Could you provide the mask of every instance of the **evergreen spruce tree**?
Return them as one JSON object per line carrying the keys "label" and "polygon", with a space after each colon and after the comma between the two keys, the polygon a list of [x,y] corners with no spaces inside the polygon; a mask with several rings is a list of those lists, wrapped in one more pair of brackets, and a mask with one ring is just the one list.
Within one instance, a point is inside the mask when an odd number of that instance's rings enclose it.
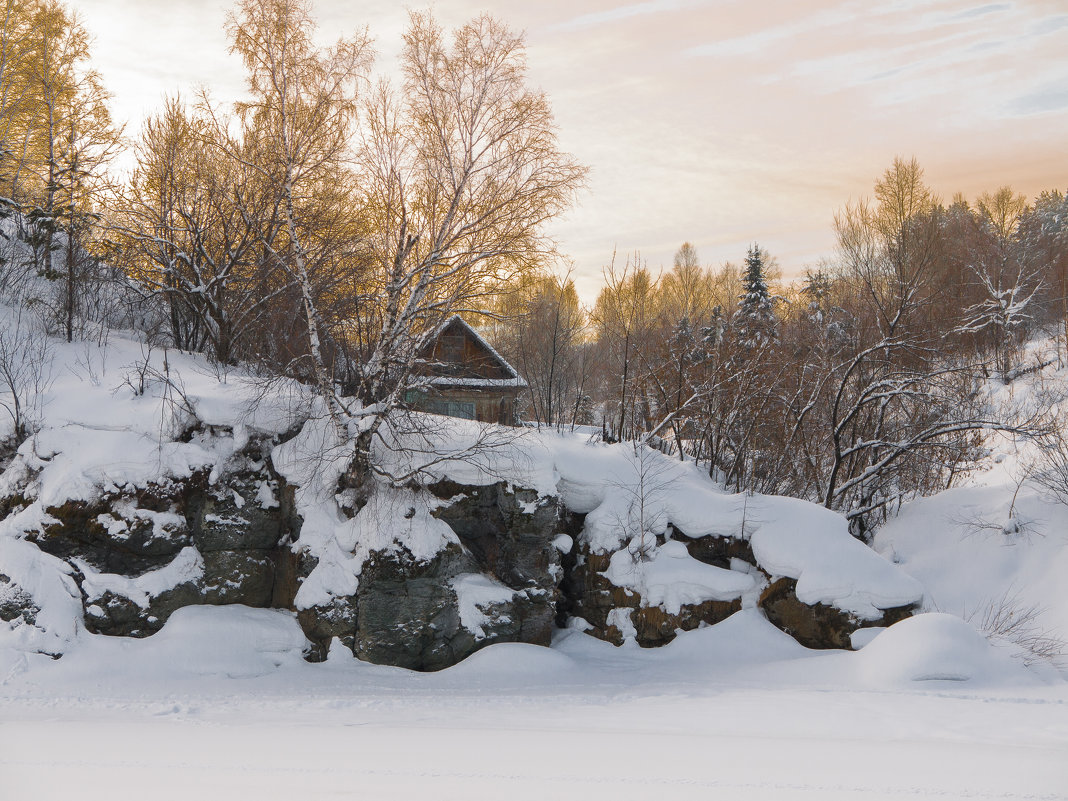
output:
{"label": "evergreen spruce tree", "polygon": [[732,324],[737,341],[744,347],[750,348],[761,346],[778,338],[777,323],[772,303],[772,297],[768,288],[765,276],[766,253],[755,242],[749,249],[745,260],[746,272],[743,281],[744,293],[740,296],[739,307],[734,316]]}

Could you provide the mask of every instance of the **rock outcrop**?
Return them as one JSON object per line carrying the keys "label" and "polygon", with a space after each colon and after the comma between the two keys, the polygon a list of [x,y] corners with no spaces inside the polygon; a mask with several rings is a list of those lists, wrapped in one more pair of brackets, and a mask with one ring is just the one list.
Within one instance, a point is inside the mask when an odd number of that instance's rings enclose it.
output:
{"label": "rock outcrop", "polygon": [[158,631],[176,609],[193,604],[242,604],[259,608],[273,605],[278,562],[283,561],[292,515],[279,498],[279,481],[269,466],[270,438],[253,438],[215,471],[201,470],[186,479],[106,491],[93,501],[73,501],[45,508],[45,522],[26,536],[43,551],[70,563],[84,600],[86,629],[94,633],[144,637]]}
{"label": "rock outcrop", "polygon": [[[680,631],[690,631],[702,625],[715,625],[741,609],[742,591],[729,598],[708,598],[692,603],[680,603],[676,608],[648,601],[638,589],[616,585],[610,578],[612,561],[616,552],[594,552],[580,539],[565,561],[566,578],[562,585],[564,600],[562,608],[566,613],[557,618],[560,625],[566,625],[566,617],[580,618],[588,624],[587,633],[618,645],[630,636],[642,647],[662,646],[674,639]],[[571,516],[570,536],[577,537],[581,530],[581,515]],[[665,537],[658,537],[656,547],[665,545]],[[719,567],[718,560],[706,563]]]}
{"label": "rock outcrop", "polygon": [[[691,536],[671,525],[636,551],[631,545],[592,547],[585,515],[567,512],[559,498],[503,482],[474,486],[444,480],[408,490],[423,503],[426,524],[448,526],[440,548],[419,555],[391,535],[361,557],[348,590],[326,594],[304,607],[297,596],[320,562],[300,541],[302,524],[294,488],[275,471],[270,458],[276,437],[252,437],[214,467],[197,470],[185,479],[108,489],[91,501],[72,500],[45,508],[39,524],[24,535],[42,551],[63,561],[66,581],[81,593],[85,627],[93,633],[142,637],[158,631],[177,608],[198,604],[234,604],[293,609],[311,645],[309,659],[324,659],[335,639],[364,661],[432,671],[453,665],[491,642],[518,642],[548,645],[555,627],[577,624],[594,636],[619,644],[630,638],[645,648],[667,644],[681,632],[720,622],[746,605],[760,607],[771,622],[811,648],[850,648],[850,635],[862,626],[888,625],[912,614],[909,605],[885,610],[879,619],[866,619],[824,603],[805,604],[798,599],[796,579],[771,574],[760,565],[748,538],[737,536]],[[32,626],[40,610],[31,594],[0,572],[0,620]],[[16,490],[0,500],[0,517],[17,513],[31,503]],[[205,436],[232,436],[223,430]]]}
{"label": "rock outcrop", "polygon": [[645,648],[669,643],[680,632],[720,622],[741,608],[744,601],[760,608],[769,621],[807,647],[817,649],[851,649],[851,635],[860,628],[889,626],[915,613],[915,604],[884,609],[878,617],[864,618],[825,603],[804,603],[798,599],[795,579],[770,575],[758,562],[747,539],[720,535],[693,538],[669,525],[667,537],[657,537],[653,552],[664,548],[666,541],[681,543],[692,558],[705,565],[753,576],[751,591],[738,591],[734,597],[703,599],[695,602],[670,605],[643,596],[639,588],[614,584],[612,564],[624,551],[593,552],[581,538],[584,515],[569,515],[568,534],[580,542],[564,560],[565,578],[561,585],[562,597],[557,623],[565,626],[570,618],[581,618],[585,632],[618,645],[629,637]]}
{"label": "rock outcrop", "polygon": [[559,550],[554,547],[561,507],[557,499],[501,483],[482,486],[468,486],[442,480],[420,491],[432,503],[433,515],[451,529],[456,539],[429,558],[418,559],[401,542],[372,552],[360,568],[356,593],[299,610],[298,619],[314,646],[314,659],[324,656],[334,636],[363,660],[421,670],[437,670],[456,663],[483,646],[497,642],[520,642],[549,645],[556,613],[556,595],[561,573]]}
{"label": "rock outcrop", "polygon": [[40,610],[33,600],[32,596],[5,574],[0,573],[0,620],[7,622],[19,621],[27,625],[33,625]]}
{"label": "rock outcrop", "polygon": [[807,647],[817,649],[837,648],[842,649],[851,649],[851,635],[861,628],[889,626],[911,616],[915,610],[915,605],[895,607],[884,610],[881,617],[866,620],[824,603],[806,604],[797,599],[796,580],[789,578],[779,578],[769,584],[760,596],[760,606],[769,621]]}

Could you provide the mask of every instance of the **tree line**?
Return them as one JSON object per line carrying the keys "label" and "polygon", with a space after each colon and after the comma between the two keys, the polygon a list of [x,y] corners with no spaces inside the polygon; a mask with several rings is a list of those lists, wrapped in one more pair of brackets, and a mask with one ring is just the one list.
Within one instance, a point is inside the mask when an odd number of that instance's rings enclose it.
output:
{"label": "tree line", "polygon": [[1068,354],[1068,203],[1061,191],[1044,192],[1032,203],[1006,186],[971,203],[958,195],[946,206],[929,189],[917,161],[897,158],[876,182],[872,198],[847,205],[835,216],[836,253],[796,281],[784,284],[774,258],[754,242],[740,265],[703,267],[689,242],[678,249],[671,269],[656,275],[636,256],[604,270],[605,284],[592,308],[582,308],[570,279],[534,278],[509,302],[507,321],[495,327],[496,343],[528,380],[528,415],[542,425],[595,425],[612,439],[643,440],[706,465],[713,477],[735,490],[783,494],[808,499],[846,513],[858,534],[908,496],[944,489],[977,463],[986,433],[994,429],[1037,432],[1040,422],[995,406],[986,387],[990,380],[1010,382],[1025,369],[1022,346],[1039,331],[1057,337],[1062,361]]}
{"label": "tree line", "polygon": [[[573,201],[587,170],[558,146],[549,98],[528,84],[523,38],[486,14],[448,33],[427,13],[410,13],[397,81],[375,76],[372,35],[363,30],[322,48],[307,0],[240,0],[227,18],[230,47],[246,67],[246,96],[228,108],[204,91],[169,98],[137,133],[114,126],[83,24],[58,0],[0,0],[0,217],[0,293],[70,341],[117,325],[142,329],[155,344],[204,353],[217,365],[243,364],[267,376],[286,376],[314,387],[342,442],[359,430],[356,460],[367,474],[372,442],[405,406],[405,391],[419,384],[424,348],[442,322],[458,312],[480,327],[529,382],[524,416],[537,425],[592,425],[607,438],[646,442],[699,462],[729,488],[806,497],[848,514],[858,532],[908,494],[941,489],[976,463],[986,430],[1027,425],[990,405],[985,380],[1011,381],[1024,366],[1020,348],[1038,330],[1054,331],[1068,349],[1068,206],[1061,192],[1047,192],[1031,202],[1009,189],[945,204],[932,194],[916,161],[897,159],[875,184],[872,198],[848,205],[836,215],[837,252],[798,281],[785,283],[773,256],[754,242],[740,264],[705,267],[691,244],[681,246],[669,271],[654,274],[637,254],[606,266],[604,287],[592,308],[583,307],[570,279],[553,274],[560,257],[544,227]],[[122,181],[112,175],[114,156],[132,148],[136,166]]]}

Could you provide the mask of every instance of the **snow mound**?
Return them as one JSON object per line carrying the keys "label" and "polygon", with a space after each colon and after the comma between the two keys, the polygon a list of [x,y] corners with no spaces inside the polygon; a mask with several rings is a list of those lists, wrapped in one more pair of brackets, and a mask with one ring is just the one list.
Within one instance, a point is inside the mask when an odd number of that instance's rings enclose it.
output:
{"label": "snow mound", "polygon": [[927,613],[912,617],[887,628],[855,655],[861,677],[878,686],[891,686],[915,682],[936,681],[1006,683],[1031,678],[1025,669],[1011,657],[1007,650],[994,646],[970,625],[958,617],[943,613]]}
{"label": "snow mound", "polygon": [[71,574],[73,569],[62,560],[41,551],[33,544],[12,538],[0,536],[0,571],[32,599],[36,610],[33,623],[23,620],[7,622],[0,621],[0,650],[7,648],[21,652],[62,653],[82,630],[82,603],[79,589]]}
{"label": "snow mound", "polygon": [[480,686],[489,679],[498,679],[509,685],[517,678],[525,676],[551,683],[554,677],[568,675],[580,666],[571,658],[558,650],[524,643],[495,643],[479,650],[461,662],[441,672],[438,676],[452,678],[462,678],[468,685],[473,680],[478,681]]}
{"label": "snow mound", "polygon": [[661,649],[665,659],[674,664],[712,665],[721,670],[727,667],[768,663],[814,656],[818,653],[805,648],[794,639],[774,626],[756,608],[740,610],[720,623],[681,634]]}
{"label": "snow mound", "polygon": [[176,610],[157,634],[144,639],[133,639],[96,636],[85,639],[78,654],[77,667],[84,671],[98,660],[102,669],[119,670],[132,675],[160,677],[203,676],[220,676],[230,678],[245,678],[269,674],[284,666],[303,665],[303,651],[309,645],[293,613],[228,604],[224,606],[188,606]]}
{"label": "snow mound", "polygon": [[764,497],[752,500],[754,517],[758,520],[750,540],[755,557],[762,567],[774,576],[782,576],[797,579],[797,598],[806,604],[824,603],[854,614],[861,619],[872,620],[881,616],[882,610],[917,603],[924,597],[921,584],[851,535],[843,516],[802,500],[780,497]]}
{"label": "snow mound", "polygon": [[[923,597],[923,585],[849,534],[845,517],[809,502],[785,497],[731,495],[719,488],[693,463],[683,464],[655,452],[636,452],[631,445],[590,443],[583,437],[549,433],[541,435],[555,460],[561,498],[569,510],[587,514],[581,538],[594,552],[618,551],[639,527],[652,534],[664,534],[670,525],[692,538],[726,536],[749,540],[758,564],[772,576],[797,579],[797,597],[806,604],[825,603],[865,620],[879,619],[883,610],[918,603]],[[711,568],[691,584],[721,588],[723,582],[712,577]],[[675,550],[662,565],[682,569],[686,564]],[[668,576],[653,581],[668,599],[672,578]],[[611,580],[616,583],[637,589],[636,581],[621,574]],[[689,575],[699,570],[691,565],[684,569]],[[690,603],[674,597],[670,603]]]}

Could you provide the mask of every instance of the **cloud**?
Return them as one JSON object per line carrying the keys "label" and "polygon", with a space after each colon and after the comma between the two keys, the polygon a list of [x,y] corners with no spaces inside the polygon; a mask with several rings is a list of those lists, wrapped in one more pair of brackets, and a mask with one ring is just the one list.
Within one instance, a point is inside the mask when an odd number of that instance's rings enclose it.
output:
{"label": "cloud", "polygon": [[697,7],[710,5],[709,0],[649,0],[645,2],[612,8],[607,10],[585,14],[553,25],[554,29],[576,29],[607,24],[638,16],[654,15],[679,11]]}
{"label": "cloud", "polygon": [[966,20],[975,18],[998,12],[1010,10],[1013,6],[1009,3],[993,3],[957,12],[949,17],[948,21],[953,22]]}
{"label": "cloud", "polygon": [[1010,100],[1003,108],[1006,116],[1011,117],[1023,117],[1068,111],[1068,75],[1065,79],[1054,84],[1049,84],[1037,90],[1020,95]]}
{"label": "cloud", "polygon": [[854,11],[843,9],[835,9],[814,14],[795,22],[769,28],[750,34],[725,39],[690,48],[683,54],[692,57],[728,57],[753,54],[766,51],[771,45],[805,34],[831,27],[843,25],[856,19],[857,15]]}

